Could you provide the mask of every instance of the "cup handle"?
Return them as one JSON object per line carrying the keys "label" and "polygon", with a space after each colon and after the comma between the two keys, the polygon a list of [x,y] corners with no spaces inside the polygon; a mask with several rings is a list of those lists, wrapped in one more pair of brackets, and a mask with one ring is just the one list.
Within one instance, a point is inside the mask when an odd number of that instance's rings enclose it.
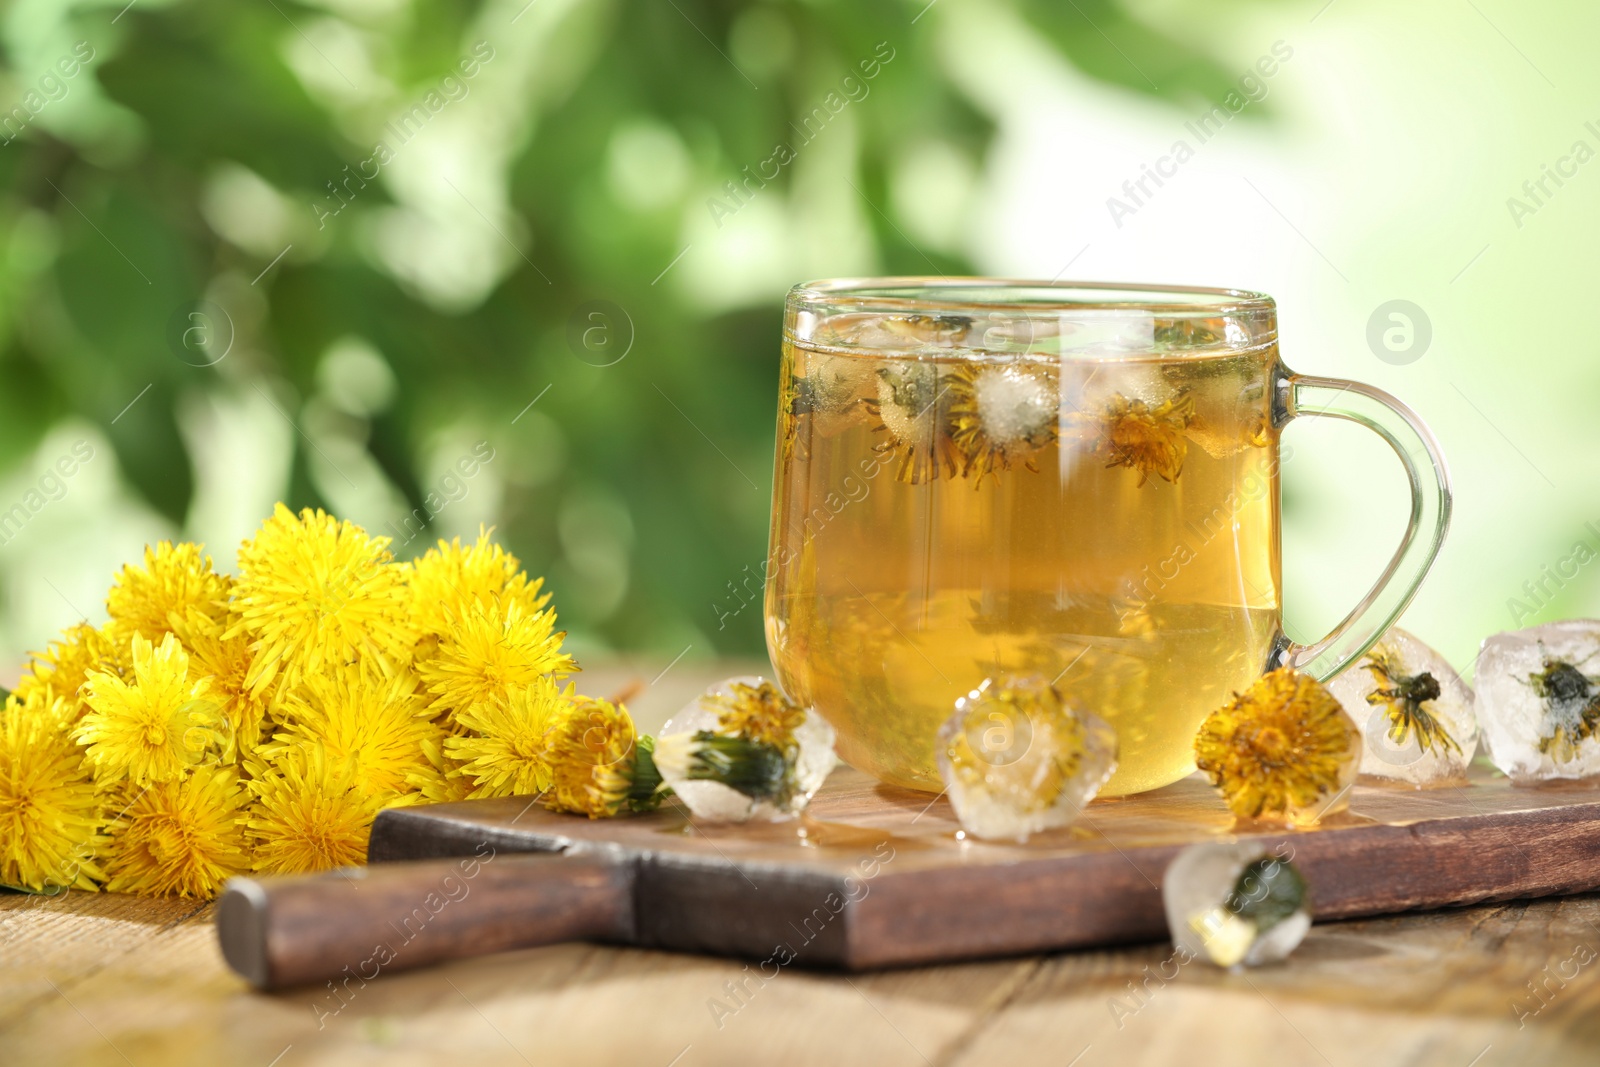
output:
{"label": "cup handle", "polygon": [[1307,646],[1282,639],[1268,667],[1292,666],[1324,681],[1348,667],[1374,644],[1408,606],[1442,547],[1452,511],[1452,496],[1447,466],[1434,435],[1409,407],[1383,390],[1358,382],[1294,374],[1280,365],[1275,390],[1275,413],[1278,426],[1303,415],[1335,417],[1356,422],[1383,436],[1402,461],[1411,489],[1411,515],[1401,543],[1373,588],[1327,636]]}

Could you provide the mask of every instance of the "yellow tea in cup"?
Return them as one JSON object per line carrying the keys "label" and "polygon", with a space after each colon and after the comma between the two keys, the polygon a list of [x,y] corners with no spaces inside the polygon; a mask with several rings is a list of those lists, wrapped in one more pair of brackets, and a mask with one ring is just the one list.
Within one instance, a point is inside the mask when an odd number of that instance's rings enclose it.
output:
{"label": "yellow tea in cup", "polygon": [[1442,536],[1448,492],[1424,493],[1413,453],[1434,464],[1427,432],[1393,401],[1368,387],[1291,376],[1279,362],[1274,309],[1269,297],[1226,291],[1131,290],[962,279],[892,280],[801,285],[790,296],[784,336],[777,467],[766,607],[768,643],[779,677],[795,698],[815,706],[838,730],[840,756],[888,783],[938,791],[933,737],[959,698],[987,678],[1024,671],[1051,679],[1066,697],[1107,720],[1118,732],[1120,764],[1101,795],[1136,793],[1176,781],[1194,770],[1193,736],[1203,718],[1272,664],[1299,663],[1330,674],[1374,640],[1410,597],[1437,545],[1409,535],[1384,581],[1334,634],[1313,646],[1296,646],[1282,636],[1279,552],[1280,428],[1303,409],[1356,418],[1386,435],[1408,461],[1421,510]]}

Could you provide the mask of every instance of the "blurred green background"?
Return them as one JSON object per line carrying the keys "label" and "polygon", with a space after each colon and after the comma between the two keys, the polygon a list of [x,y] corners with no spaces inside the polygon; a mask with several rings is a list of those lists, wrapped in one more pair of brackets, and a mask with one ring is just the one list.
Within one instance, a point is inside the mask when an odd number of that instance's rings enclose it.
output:
{"label": "blurred green background", "polygon": [[[551,587],[580,656],[760,654],[760,616],[732,596],[765,555],[781,304],[787,286],[812,276],[965,272],[1264,288],[1280,300],[1285,359],[1298,370],[1363,378],[1409,399],[1441,436],[1458,484],[1458,519],[1443,558],[1406,622],[1465,667],[1484,633],[1596,610],[1599,568],[1572,561],[1579,540],[1599,549],[1600,339],[1570,308],[1593,306],[1600,172],[1575,146],[1600,149],[1600,77],[1587,51],[1600,34],[1600,10],[1584,3],[1114,0],[807,0],[547,0],[446,4],[402,0],[80,3],[10,0],[0,16],[0,384],[0,513],[22,502],[27,522],[0,530],[0,681],[66,622],[97,617],[112,571],[160,536],[203,539],[223,566],[276,500],[325,507],[395,538],[400,557],[487,522]],[[1290,633],[1307,639],[1330,627],[1383,565],[1404,519],[1399,467],[1358,428],[1295,425],[1285,476],[1287,597]],[[1431,340],[1397,353],[1368,345],[1369,321],[1392,299],[1420,308]],[[1182,139],[1194,153],[1135,203],[1124,190]],[[1196,137],[1196,120],[1219,104],[1239,114]],[[76,447],[93,453],[67,477],[47,473]]]}

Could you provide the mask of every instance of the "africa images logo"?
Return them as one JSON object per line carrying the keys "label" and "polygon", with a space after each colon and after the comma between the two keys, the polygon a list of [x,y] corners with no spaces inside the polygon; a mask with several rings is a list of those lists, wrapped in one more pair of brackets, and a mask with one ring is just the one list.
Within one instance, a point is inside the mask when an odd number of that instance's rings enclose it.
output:
{"label": "africa images logo", "polygon": [[1249,105],[1266,99],[1269,91],[1267,83],[1293,57],[1294,49],[1281,39],[1272,44],[1269,54],[1262,55],[1253,66],[1240,76],[1234,89],[1228,92],[1222,102],[1194,119],[1184,123],[1184,127],[1195,140],[1193,145],[1185,138],[1176,139],[1168,153],[1155,160],[1154,165],[1141,163],[1141,175],[1123,182],[1122,191],[1126,199],[1113,196],[1107,198],[1106,205],[1112,222],[1120,229],[1127,217],[1135,214],[1151,200],[1167,179],[1176,177],[1181,167],[1195,157],[1198,146],[1208,142]]}

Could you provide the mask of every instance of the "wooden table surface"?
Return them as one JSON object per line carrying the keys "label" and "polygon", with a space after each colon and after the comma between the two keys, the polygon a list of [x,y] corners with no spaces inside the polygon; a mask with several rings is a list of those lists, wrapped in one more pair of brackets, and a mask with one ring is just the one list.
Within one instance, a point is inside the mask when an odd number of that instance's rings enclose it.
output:
{"label": "wooden table surface", "polygon": [[[326,988],[255,994],[223,965],[212,929],[210,904],[71,892],[55,899],[0,895],[0,1065],[326,1065],[470,1063],[474,1066],[619,1063],[647,1067],[778,1064],[1046,1064],[1321,1065],[1328,1067],[1551,1065],[1600,1063],[1600,895],[1318,925],[1287,964],[1236,974],[1174,960],[1167,944],[850,976],[786,970],[764,983],[741,962],[580,944],[537,949],[381,977],[340,1001]],[[682,668],[634,706],[643,728],[651,729],[704,683],[706,672]]]}

